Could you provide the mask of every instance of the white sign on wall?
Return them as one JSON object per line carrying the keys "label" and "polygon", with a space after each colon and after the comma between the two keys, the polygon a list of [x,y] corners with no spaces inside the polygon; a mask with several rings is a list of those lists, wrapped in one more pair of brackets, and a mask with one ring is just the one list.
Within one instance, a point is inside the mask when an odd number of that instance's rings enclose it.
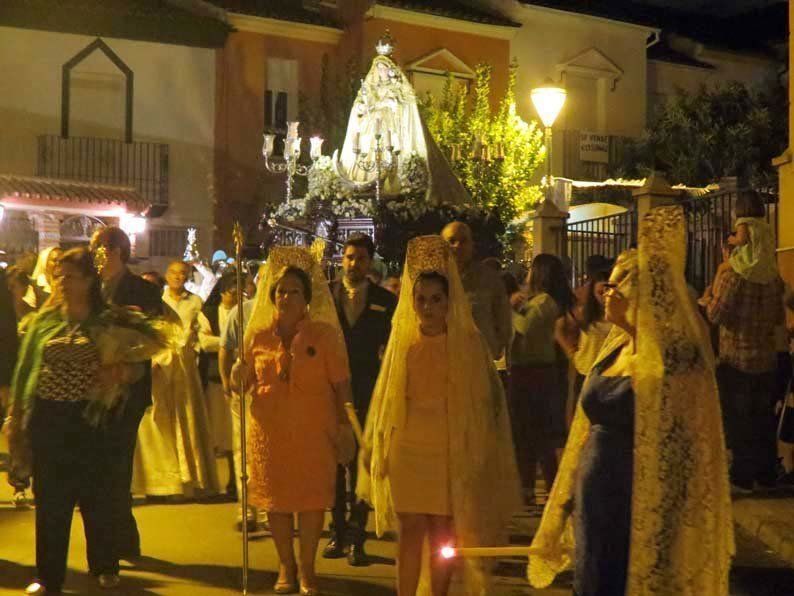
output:
{"label": "white sign on wall", "polygon": [[588,162],[609,163],[609,136],[607,135],[582,131],[580,134],[580,161]]}

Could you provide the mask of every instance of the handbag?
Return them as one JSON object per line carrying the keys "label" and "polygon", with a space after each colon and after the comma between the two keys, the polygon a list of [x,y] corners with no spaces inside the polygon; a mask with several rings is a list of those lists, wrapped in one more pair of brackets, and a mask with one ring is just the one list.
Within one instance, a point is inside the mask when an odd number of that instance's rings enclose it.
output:
{"label": "handbag", "polygon": [[790,444],[794,444],[794,395],[791,391],[791,385],[790,385],[780,413],[778,428],[778,437],[779,441]]}

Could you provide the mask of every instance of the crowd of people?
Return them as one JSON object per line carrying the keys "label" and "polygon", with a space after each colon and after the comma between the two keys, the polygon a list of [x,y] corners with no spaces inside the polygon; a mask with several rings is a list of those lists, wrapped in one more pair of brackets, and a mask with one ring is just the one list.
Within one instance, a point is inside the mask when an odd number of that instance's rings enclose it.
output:
{"label": "crowd of people", "polygon": [[[171,502],[224,496],[236,501],[242,492],[241,442],[247,443],[249,510],[239,512],[238,526],[268,524],[280,562],[275,593],[319,594],[315,562],[327,510],[331,512],[330,536],[321,556],[366,566],[367,521],[373,511],[376,534],[397,531],[397,588],[401,596],[424,590],[444,596],[457,569],[469,594],[487,593],[490,565],[467,558],[460,567],[439,556],[443,547],[505,545],[510,517],[524,506],[543,516],[530,550],[529,579],[540,588],[572,566],[577,596],[653,593],[726,595],[733,542],[730,495],[774,486],[779,476],[775,411],[785,396],[791,369],[784,315],[784,288],[775,265],[771,233],[752,193],[739,199],[735,233],[725,240],[724,263],[699,301],[685,282],[685,222],[680,208],[654,209],[640,224],[639,245],[614,261],[595,254],[588,260],[585,283],[574,289],[564,260],[550,254],[537,254],[526,270],[476,258],[472,230],[463,222],[451,222],[437,235],[411,239],[400,275],[379,272],[372,238],[355,234],[343,244],[338,279],[327,280],[321,254],[304,247],[274,246],[238,304],[236,263],[217,270],[175,260],[164,273],[130,271],[130,241],[118,227],[98,229],[89,247],[43,250],[33,272],[20,263],[0,272],[0,340],[7,347],[0,364],[0,389],[11,453],[10,480],[22,505],[31,484],[36,506],[36,577],[27,594],[58,593],[64,585],[70,523],[77,504],[85,523],[89,568],[103,588],[119,585],[119,560],[141,556],[141,542],[132,509],[132,494]],[[240,431],[241,401],[250,420],[245,438]],[[539,466],[549,498],[543,499],[536,476]],[[220,467],[225,466],[230,482],[220,487]],[[365,428],[360,445],[351,421]],[[292,549],[296,526],[300,550]]]}

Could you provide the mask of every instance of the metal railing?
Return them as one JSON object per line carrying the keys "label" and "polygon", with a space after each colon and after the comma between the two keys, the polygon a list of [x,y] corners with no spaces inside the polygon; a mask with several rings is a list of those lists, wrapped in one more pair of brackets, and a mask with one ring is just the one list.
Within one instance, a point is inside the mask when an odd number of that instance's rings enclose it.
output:
{"label": "metal railing", "polygon": [[594,255],[600,255],[612,259],[616,258],[620,253],[635,245],[637,241],[637,212],[633,210],[621,213],[567,224],[561,228],[561,254],[567,256],[571,267],[571,279],[574,287],[583,284],[586,271],[585,266],[588,258]]}
{"label": "metal railing", "polygon": [[[734,229],[736,200],[743,191],[742,189],[728,189],[714,192],[682,202],[687,218],[687,254],[686,275],[688,283],[700,293],[712,282],[718,266],[722,259],[722,245],[724,240]],[[772,228],[775,235],[777,235],[778,218],[777,195],[765,195],[766,219]]]}
{"label": "metal railing", "polygon": [[318,238],[333,246],[332,256],[335,261],[341,259],[344,243],[352,234],[365,234],[374,239],[375,228],[372,218],[360,218],[350,219],[342,218],[337,221],[336,229],[326,229],[315,232],[298,226],[280,222],[270,224],[271,236],[267,245],[310,246]]}
{"label": "metal railing", "polygon": [[72,137],[64,138],[57,135],[40,135],[38,139],[38,155],[37,176],[133,187],[154,206],[166,207],[168,203],[169,161],[169,145],[160,143],[142,142],[126,143],[122,140],[91,137]]}

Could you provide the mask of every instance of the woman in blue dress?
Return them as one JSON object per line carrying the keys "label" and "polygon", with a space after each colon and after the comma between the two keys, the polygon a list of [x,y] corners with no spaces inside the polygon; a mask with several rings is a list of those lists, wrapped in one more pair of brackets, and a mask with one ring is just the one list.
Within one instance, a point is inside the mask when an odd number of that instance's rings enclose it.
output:
{"label": "woman in blue dress", "polygon": [[528,576],[534,587],[547,587],[560,572],[573,567],[576,596],[726,596],[734,544],[727,462],[708,331],[690,297],[684,278],[686,221],[679,207],[654,208],[640,224],[639,247],[620,256],[612,274],[605,304],[606,317],[614,326],[587,378],[560,467],[538,531],[531,545]]}

